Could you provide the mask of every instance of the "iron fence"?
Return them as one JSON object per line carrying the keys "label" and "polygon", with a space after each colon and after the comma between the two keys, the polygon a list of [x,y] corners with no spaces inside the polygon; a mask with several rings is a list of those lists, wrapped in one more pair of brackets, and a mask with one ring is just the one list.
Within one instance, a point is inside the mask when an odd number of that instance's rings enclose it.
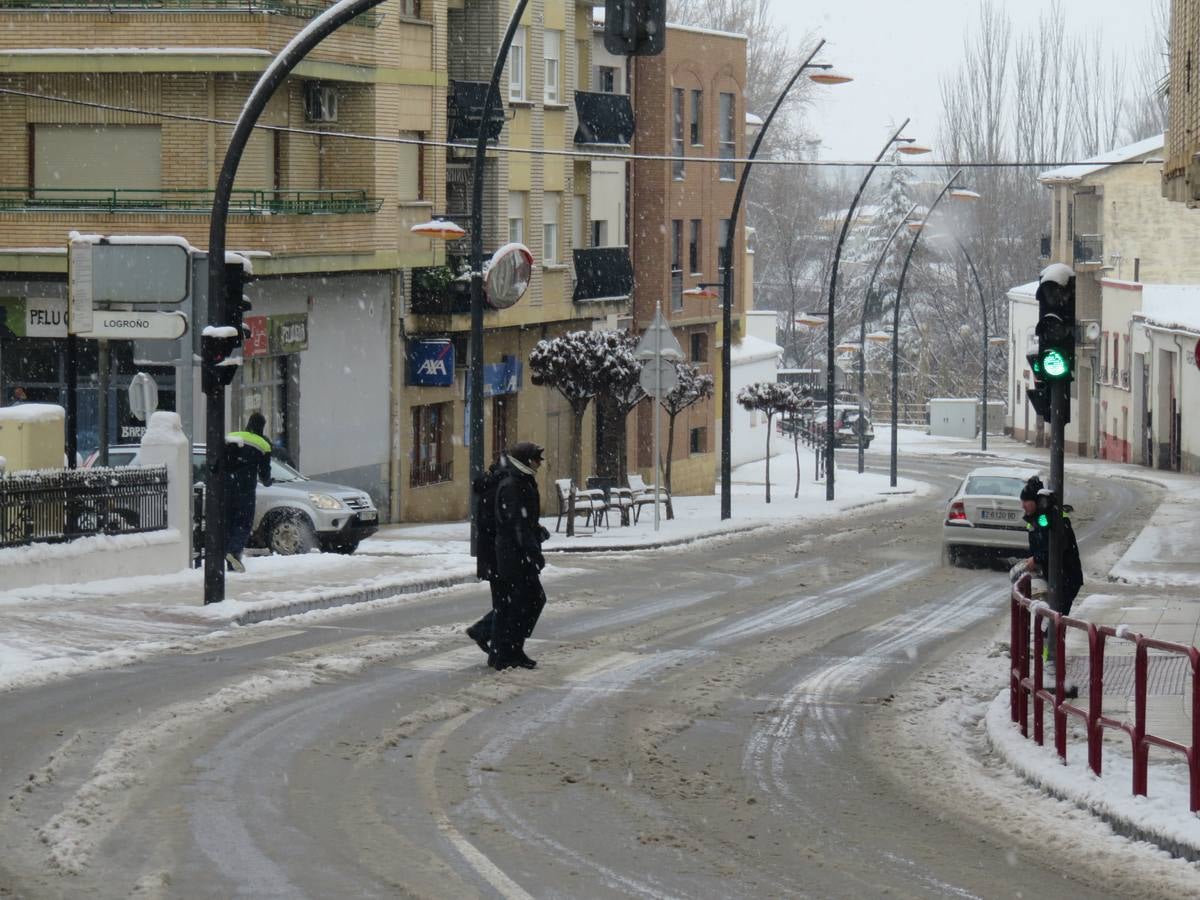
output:
{"label": "iron fence", "polygon": [[[211,212],[214,192],[204,189],[181,189],[83,188],[79,187],[45,188],[0,187],[0,212],[72,212],[85,211],[109,213],[206,214]],[[234,189],[230,199],[230,214],[252,216],[281,215],[321,215],[372,214],[380,211],[382,200],[370,197],[362,190],[266,190]]]}
{"label": "iron fence", "polygon": [[[279,15],[305,19],[315,18],[329,8],[330,2],[290,2],[286,0],[6,0],[5,8],[15,10],[127,13],[166,12],[189,13],[223,13]],[[382,21],[382,14],[366,12],[353,19],[349,24],[376,29]]]}
{"label": "iron fence", "polygon": [[166,466],[23,472],[0,476],[0,547],[70,541],[84,536],[134,533],[161,530],[167,528],[167,499],[168,479]]}

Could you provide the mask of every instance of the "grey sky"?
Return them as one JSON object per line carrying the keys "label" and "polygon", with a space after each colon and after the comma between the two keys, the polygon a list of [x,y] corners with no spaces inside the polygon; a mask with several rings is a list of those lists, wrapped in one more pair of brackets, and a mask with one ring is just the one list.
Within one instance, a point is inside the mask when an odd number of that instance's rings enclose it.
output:
{"label": "grey sky", "polygon": [[[939,77],[954,71],[961,59],[964,33],[978,21],[979,0],[773,0],[776,18],[798,39],[807,32],[828,42],[821,55],[857,80],[842,86],[817,88],[821,98],[809,117],[822,142],[822,159],[872,159],[889,135],[888,126],[911,116],[908,134],[933,147],[936,142],[940,112]],[[1150,31],[1152,0],[1063,0],[1069,31],[1100,27],[1107,48],[1124,47],[1132,55],[1140,50]],[[1001,0],[1002,7],[1012,18],[1015,34],[1036,26],[1040,11],[1049,6],[1048,0]]]}

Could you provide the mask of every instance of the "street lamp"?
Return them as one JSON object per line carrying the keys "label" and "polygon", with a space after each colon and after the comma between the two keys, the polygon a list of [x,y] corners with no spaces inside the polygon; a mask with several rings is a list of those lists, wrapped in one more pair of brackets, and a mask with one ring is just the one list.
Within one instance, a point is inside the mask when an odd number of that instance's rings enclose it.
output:
{"label": "street lamp", "polygon": [[412,226],[409,232],[422,236],[445,241],[451,241],[459,239],[465,236],[466,232],[462,227],[453,222],[439,216],[429,221]]}
{"label": "street lamp", "polygon": [[929,152],[928,148],[915,144],[914,139],[901,137],[901,133],[910,121],[907,117],[880,151],[862,180],[848,210],[835,250],[831,271],[827,309],[828,331],[827,335],[826,416],[825,452],[827,456],[826,477],[826,499],[831,502],[835,496],[834,456],[835,438],[834,428],[835,304],[838,270],[842,249],[851,224],[855,217],[856,210],[867,185],[878,164],[893,145],[901,144],[896,150],[910,155]]}
{"label": "street lamp", "polygon": [[924,219],[916,223],[910,223],[910,227],[915,231],[899,277],[893,311],[893,323],[891,404],[892,408],[890,465],[890,486],[895,487],[897,483],[898,441],[898,358],[899,334],[899,315],[904,283],[912,257],[925,225],[940,201],[950,192],[957,199],[973,201],[981,198],[977,192],[961,189],[951,190],[955,182],[962,174],[963,170],[958,168],[945,184],[927,211]]}
{"label": "street lamp", "polygon": [[475,494],[470,488],[484,472],[483,321],[484,287],[483,262],[483,211],[484,165],[492,108],[497,98],[499,82],[520,21],[528,4],[528,0],[516,0],[505,35],[499,48],[481,111],[474,155],[470,229],[471,233],[470,262],[471,269],[470,292],[471,326],[470,332],[469,435],[469,478],[467,484],[471,521],[471,554],[475,555],[477,531]]}
{"label": "street lamp", "polygon": [[731,518],[732,457],[731,450],[732,405],[731,376],[732,310],[734,303],[733,272],[735,239],[739,212],[748,176],[763,139],[786,96],[801,74],[807,70],[815,70],[808,77],[817,83],[838,84],[850,81],[849,77],[832,71],[831,64],[813,64],[813,60],[825,42],[823,38],[796,71],[780,93],[758,132],[741,172],[730,216],[724,251],[725,267],[722,273],[722,294],[724,298],[722,320],[723,329],[721,363],[722,373],[721,403],[722,415],[721,484],[721,520]]}
{"label": "street lamp", "polygon": [[[866,333],[866,318],[875,282],[892,243],[898,234],[910,221],[919,204],[914,203],[900,219],[886,241],[872,271],[866,289],[860,319],[860,344],[864,345],[869,336]],[[861,424],[865,394],[865,353],[860,356],[858,372],[858,416]],[[860,424],[857,445],[858,474],[863,474],[865,467],[865,449],[863,429]],[[885,340],[891,340],[883,331],[876,334],[885,334]],[[879,338],[871,338],[877,342]]]}

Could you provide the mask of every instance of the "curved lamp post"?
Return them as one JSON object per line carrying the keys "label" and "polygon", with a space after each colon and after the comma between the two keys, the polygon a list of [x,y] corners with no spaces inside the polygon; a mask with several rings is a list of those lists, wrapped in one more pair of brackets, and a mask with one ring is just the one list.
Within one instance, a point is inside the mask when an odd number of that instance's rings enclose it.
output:
{"label": "curved lamp post", "polygon": [[[327,36],[362,13],[381,4],[385,0],[340,0],[315,18],[286,44],[269,64],[249,94],[233,130],[215,186],[213,205],[210,214],[208,284],[208,325],[216,328],[227,327],[229,321],[225,293],[225,260],[227,221],[234,181],[241,158],[257,122],[273,95],[304,57]],[[206,509],[204,579],[204,604],[224,600],[226,495],[224,479],[225,413],[225,389],[218,384],[206,395]]]}
{"label": "curved lamp post", "polygon": [[[906,276],[914,251],[930,215],[944,197],[950,192],[954,183],[962,174],[963,170],[958,168],[945,184],[929,208],[924,219],[918,223],[912,223],[917,226],[899,277],[893,311],[892,371],[891,398],[892,413],[890,463],[890,486],[895,487],[897,483],[898,441],[898,368],[899,318],[902,294]],[[978,199],[979,195],[972,191],[962,190],[958,195],[964,199]]]}
{"label": "curved lamp post", "polygon": [[[900,220],[889,236],[873,269],[866,288],[860,321],[860,346],[864,348],[864,352],[860,354],[858,372],[858,414],[860,423],[862,419],[865,391],[865,349],[868,338],[866,331],[866,318],[874,285],[882,265],[887,256],[890,246],[902,228],[907,225],[919,204],[914,203]],[[857,444],[857,472],[863,474],[865,466],[865,451],[863,430],[860,425]],[[881,342],[877,337],[870,340]]]}
{"label": "curved lamp post", "polygon": [[774,105],[759,129],[741,172],[730,216],[724,249],[725,267],[722,273],[722,295],[723,299],[721,368],[722,374],[721,399],[722,422],[721,475],[721,520],[731,518],[731,477],[732,463],[731,446],[732,408],[731,375],[732,312],[734,297],[733,278],[735,237],[739,212],[748,176],[763,139],[786,96],[802,73],[810,69],[819,70],[808,77],[817,83],[838,84],[852,80],[849,76],[833,72],[829,64],[814,64],[812,60],[826,42],[822,39],[796,71],[775,100]]}
{"label": "curved lamp post", "polygon": [[863,193],[878,164],[894,144],[904,144],[898,151],[910,154],[928,153],[930,149],[915,144],[913,139],[901,137],[901,133],[910,120],[906,118],[880,151],[862,180],[853,198],[842,226],[836,246],[831,271],[827,310],[828,330],[827,334],[826,411],[825,452],[827,457],[826,470],[826,500],[833,501],[835,494],[834,455],[835,436],[834,429],[835,304],[838,270],[843,246]]}

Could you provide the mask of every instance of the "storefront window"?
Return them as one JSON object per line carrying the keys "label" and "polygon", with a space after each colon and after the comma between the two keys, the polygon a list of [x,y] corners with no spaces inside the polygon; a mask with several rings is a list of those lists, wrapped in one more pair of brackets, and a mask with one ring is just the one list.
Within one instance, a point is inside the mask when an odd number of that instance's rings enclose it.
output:
{"label": "storefront window", "polygon": [[253,357],[244,361],[241,374],[240,408],[234,426],[240,429],[252,413],[259,412],[266,418],[266,436],[280,454],[293,464],[297,463],[290,433],[289,398],[290,381],[289,374],[289,355]]}

